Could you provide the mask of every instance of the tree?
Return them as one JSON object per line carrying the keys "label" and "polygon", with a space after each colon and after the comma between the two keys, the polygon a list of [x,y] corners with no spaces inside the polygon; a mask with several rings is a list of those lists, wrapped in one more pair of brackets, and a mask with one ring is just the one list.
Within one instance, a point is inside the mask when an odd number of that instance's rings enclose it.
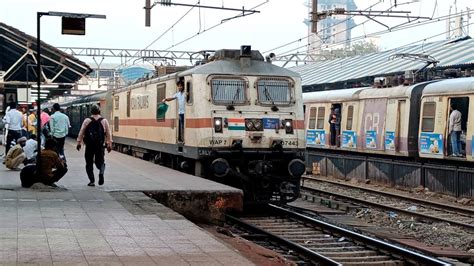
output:
{"label": "tree", "polygon": [[380,47],[377,46],[374,42],[370,41],[362,41],[351,44],[351,47],[347,48],[342,48],[331,50],[322,51],[322,54],[328,59],[343,58],[355,56],[360,55],[364,55],[372,53],[380,52]]}

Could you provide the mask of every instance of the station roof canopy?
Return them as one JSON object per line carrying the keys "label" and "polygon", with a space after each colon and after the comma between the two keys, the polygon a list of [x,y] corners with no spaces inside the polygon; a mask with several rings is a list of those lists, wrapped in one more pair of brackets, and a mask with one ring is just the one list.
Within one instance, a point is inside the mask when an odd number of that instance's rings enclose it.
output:
{"label": "station roof canopy", "polygon": [[[37,79],[36,70],[36,43],[37,39],[15,28],[0,22],[0,86],[9,87],[16,87],[25,85],[26,82],[34,83]],[[41,50],[42,78],[43,84],[54,84],[59,86],[58,92],[64,92],[65,89],[70,89],[79,79],[92,71],[88,65],[72,56],[67,54],[48,44],[41,42]]]}
{"label": "station roof canopy", "polygon": [[351,81],[367,77],[397,74],[403,73],[408,70],[415,71],[427,65],[421,61],[412,61],[402,58],[392,58],[397,54],[421,54],[428,55],[439,61],[436,67],[441,68],[459,67],[470,64],[474,64],[474,40],[468,36],[452,40],[447,40],[408,46],[371,54],[317,62],[290,68],[302,76],[302,86],[314,86],[322,84],[326,84]]}

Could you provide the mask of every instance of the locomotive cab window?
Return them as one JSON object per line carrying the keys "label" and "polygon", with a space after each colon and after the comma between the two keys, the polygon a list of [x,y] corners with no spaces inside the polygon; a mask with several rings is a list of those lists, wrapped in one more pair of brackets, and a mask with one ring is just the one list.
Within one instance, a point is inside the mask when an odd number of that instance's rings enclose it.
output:
{"label": "locomotive cab window", "polygon": [[283,79],[268,79],[260,79],[257,81],[258,103],[265,105],[288,105],[292,103],[291,84],[289,80]]}
{"label": "locomotive cab window", "polygon": [[131,103],[131,91],[128,91],[127,94],[127,117],[130,117]]}
{"label": "locomotive cab window", "polygon": [[246,104],[246,93],[245,95],[246,84],[245,80],[241,79],[221,78],[213,78],[211,82],[212,102],[217,105],[227,105]]}
{"label": "locomotive cab window", "polygon": [[186,84],[186,89],[185,87],[186,95],[186,100],[187,104],[191,105],[193,102],[193,92],[192,83],[191,81],[187,81]]}
{"label": "locomotive cab window", "polygon": [[308,128],[311,129],[315,129],[316,121],[316,107],[312,107],[311,109],[310,107],[309,122]]}
{"label": "locomotive cab window", "polygon": [[160,101],[166,97],[166,84],[164,83],[160,84],[159,83],[156,87],[157,93],[157,103],[156,108],[157,106],[156,116],[156,120],[161,121],[165,120],[165,117],[166,111],[160,110],[160,106],[161,108],[165,107],[161,104],[163,103]]}
{"label": "locomotive cab window", "polygon": [[422,132],[434,132],[435,122],[436,106],[436,102],[426,102],[423,104],[422,123]]}

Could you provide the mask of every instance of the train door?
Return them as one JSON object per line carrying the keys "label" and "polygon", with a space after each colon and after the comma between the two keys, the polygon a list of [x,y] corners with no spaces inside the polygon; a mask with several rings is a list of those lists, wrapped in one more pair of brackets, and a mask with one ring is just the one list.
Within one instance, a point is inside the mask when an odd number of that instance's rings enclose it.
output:
{"label": "train door", "polygon": [[331,105],[331,108],[329,117],[330,129],[330,144],[331,146],[340,147],[340,134],[341,130],[340,129],[341,124],[342,104],[340,103],[335,103]]}
{"label": "train door", "polygon": [[401,150],[401,146],[406,147],[408,139],[407,137],[404,138],[405,134],[407,134],[406,125],[407,127],[406,118],[407,120],[406,105],[406,100],[400,100],[398,101],[397,112],[397,117],[395,135],[396,133],[396,140],[395,151],[398,152]]}
{"label": "train door", "polygon": [[[447,120],[447,127],[448,145],[449,149],[447,149],[449,155],[456,155],[452,145],[457,145],[457,143],[461,143],[458,145],[460,148],[458,152],[462,157],[466,157],[466,135],[468,122],[469,106],[469,97],[457,97],[455,98],[450,98],[449,105],[451,108],[448,115]],[[454,110],[457,110],[461,115],[460,131],[457,131],[458,125],[455,124],[451,125],[457,119],[451,119],[451,115],[453,114]],[[453,127],[455,131],[460,132],[451,134],[451,127]],[[452,135],[456,133],[456,137]]]}

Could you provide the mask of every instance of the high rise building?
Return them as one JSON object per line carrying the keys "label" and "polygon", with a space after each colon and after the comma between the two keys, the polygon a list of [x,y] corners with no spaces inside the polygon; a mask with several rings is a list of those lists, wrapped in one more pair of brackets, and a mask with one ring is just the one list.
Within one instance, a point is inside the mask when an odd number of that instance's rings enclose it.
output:
{"label": "high rise building", "polygon": [[[355,25],[354,20],[347,15],[333,15],[317,22],[317,33],[311,33],[311,23],[308,23],[309,28],[308,29],[309,34],[308,43],[309,41],[308,49],[308,53],[317,53],[320,49],[329,50],[340,48],[344,48],[350,46],[351,30]],[[318,4],[317,11],[320,12],[327,10],[333,10],[336,8],[343,8],[346,10],[356,10],[357,6],[355,4],[354,0],[318,0],[317,3]],[[315,1],[309,0],[308,6],[311,11],[312,9],[312,3]],[[309,19],[311,21],[311,13]]]}

